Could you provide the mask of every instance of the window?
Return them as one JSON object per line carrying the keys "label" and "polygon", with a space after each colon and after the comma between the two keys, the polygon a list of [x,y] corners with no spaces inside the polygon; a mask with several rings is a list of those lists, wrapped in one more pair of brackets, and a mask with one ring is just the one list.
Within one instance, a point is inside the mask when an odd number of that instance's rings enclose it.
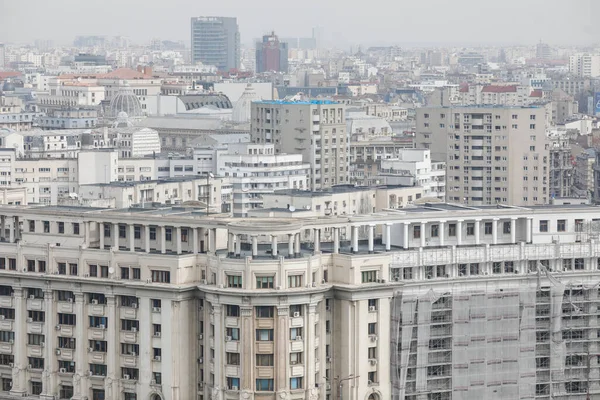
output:
{"label": "window", "polygon": [[240,378],[228,377],[227,378],[227,389],[232,390],[239,390],[240,384]]}
{"label": "window", "polygon": [[420,225],[417,225],[413,226],[413,238],[415,239],[419,239],[421,236],[421,227]]}
{"label": "window", "polygon": [[172,241],[172,229],[170,228],[165,228],[165,240],[168,241]]}
{"label": "window", "polygon": [[102,364],[89,364],[91,374],[95,376],[106,376],[107,372],[107,366]]}
{"label": "window", "polygon": [[136,393],[124,392],[124,400],[137,400],[137,395]]}
{"label": "window", "polygon": [[32,369],[44,369],[44,359],[42,358],[29,357],[28,362]]}
{"label": "window", "polygon": [[74,391],[72,386],[66,386],[63,384],[61,384],[59,394],[59,398],[62,399],[71,399],[74,395]]}
{"label": "window", "polygon": [[272,379],[256,379],[256,391],[273,391],[274,389],[274,380]]}
{"label": "window", "polygon": [[107,304],[106,296],[104,294],[100,293],[88,293],[89,303],[94,304]]}
{"label": "window", "polygon": [[156,240],[156,227],[150,227],[149,232],[150,240]]}
{"label": "window", "polygon": [[291,378],[290,381],[290,389],[294,390],[295,389],[302,389],[303,387],[303,378],[301,377],[297,377],[295,378]]}
{"label": "window", "polygon": [[139,321],[135,320],[123,319],[121,319],[121,330],[124,331],[138,331],[139,329]]}
{"label": "window", "polygon": [[89,316],[89,325],[91,328],[95,328],[104,329],[107,327],[107,320],[109,320],[105,317]]}
{"label": "window", "polygon": [[290,340],[301,340],[302,336],[302,328],[291,328],[290,331]]}
{"label": "window", "polygon": [[120,296],[121,304],[122,307],[138,308],[139,301],[137,297],[133,296]]}
{"label": "window", "polygon": [[104,237],[108,238],[111,237],[111,224],[109,224],[105,223],[104,225],[103,223],[104,231]]}
{"label": "window", "polygon": [[134,239],[141,239],[141,230],[140,226],[136,226],[138,225],[134,226]]}
{"label": "window", "polygon": [[129,271],[129,267],[122,267],[120,268],[121,274],[121,279],[129,279],[130,276]]}
{"label": "window", "polygon": [[486,222],[484,225],[484,234],[487,235],[491,235],[493,232],[493,223],[491,222]]}
{"label": "window", "polygon": [[368,302],[369,311],[373,310],[377,310],[378,308],[378,300],[376,299],[369,299]]}
{"label": "window", "polygon": [[297,315],[298,316],[302,316],[303,314],[303,306],[301,305],[290,305],[289,312],[290,310],[290,315],[293,316]]}
{"label": "window", "polygon": [[43,229],[44,233],[50,233],[50,222],[48,221],[43,221]]}
{"label": "window", "polygon": [[44,335],[36,334],[28,334],[28,345],[32,345],[41,346],[43,345],[45,341],[44,339]]}
{"label": "window", "polygon": [[377,373],[375,372],[369,372],[368,375],[368,381],[370,381],[372,383],[376,383],[377,381]]}
{"label": "window", "polygon": [[368,358],[371,359],[376,359],[377,357],[377,348],[375,347],[369,347],[368,350]]}
{"label": "window", "polygon": [[62,275],[66,275],[66,263],[58,263],[58,274]]}
{"label": "window", "polygon": [[301,352],[293,352],[295,353],[290,353],[290,364],[294,365],[295,364],[302,364],[303,362],[303,353]]}
{"label": "window", "polygon": [[165,283],[170,283],[170,271],[151,270],[152,276],[152,282]]}
{"label": "window", "polygon": [[35,232],[35,221],[33,220],[29,220],[29,232]]}
{"label": "window", "polygon": [[29,318],[34,322],[45,322],[45,312],[41,311],[30,311],[32,310],[28,311],[28,318]]}
{"label": "window", "polygon": [[362,271],[361,273],[362,283],[370,283],[377,282],[378,276],[378,272],[377,270],[373,270],[371,271]]}
{"label": "window", "polygon": [[72,223],[73,234],[75,235],[79,235],[80,233],[80,227],[79,223]]}
{"label": "window", "polygon": [[239,328],[226,328],[226,336],[230,337],[232,341],[238,341],[239,339]]}
{"label": "window", "polygon": [[122,372],[121,376],[122,376],[123,379],[133,380],[137,380],[139,377],[139,370],[136,368],[121,368]]}
{"label": "window", "polygon": [[435,224],[432,224],[430,230],[431,228],[431,237],[438,237],[439,235],[439,225]]}
{"label": "window", "polygon": [[511,222],[504,222],[503,225],[503,233],[506,234],[510,234],[511,232]]}
{"label": "window", "polygon": [[227,352],[226,355],[226,364],[229,365],[240,365],[240,354],[238,353],[233,353]]}
{"label": "window", "polygon": [[64,222],[58,222],[58,233],[63,234],[64,234]]}
{"label": "window", "polygon": [[557,231],[560,232],[565,232],[566,230],[566,220],[562,219],[561,220],[557,220]]}
{"label": "window", "polygon": [[273,329],[257,329],[256,332],[256,341],[273,341]]}
{"label": "window", "polygon": [[15,310],[12,308],[0,308],[0,317],[4,318],[2,319],[14,320],[15,318]]}
{"label": "window", "polygon": [[539,231],[542,232],[548,232],[548,220],[540,220],[539,223]]}
{"label": "window", "polygon": [[65,370],[66,373],[74,373],[75,371],[75,363],[70,361],[60,361],[59,359],[58,364],[59,369]]}
{"label": "window", "polygon": [[27,271],[30,272],[35,272],[35,265],[36,261],[34,260],[27,260]]}
{"label": "window", "polygon": [[76,325],[76,316],[75,314],[71,314],[59,313],[58,316],[58,324],[61,325],[69,325],[73,326]]}
{"label": "window", "polygon": [[584,223],[582,219],[575,219],[575,232],[583,232]]}
{"label": "window", "polygon": [[118,226],[119,234],[119,238],[126,238],[126,225],[122,224],[119,224]]}
{"label": "window", "polygon": [[263,277],[258,276],[257,278],[256,276],[256,285],[257,289],[271,289],[275,286],[273,286],[274,282],[274,277],[272,276],[261,276]]}
{"label": "window", "polygon": [[456,224],[454,223],[450,223],[448,227],[449,231],[449,236],[453,237],[456,236]]}
{"label": "window", "polygon": [[14,332],[10,331],[0,331],[0,342],[14,342]]}
{"label": "window", "polygon": [[377,334],[377,328],[376,323],[369,323],[368,326],[368,333],[369,335],[373,335]]}
{"label": "window", "polygon": [[240,275],[227,275],[227,287],[232,288],[242,288],[242,276]]}
{"label": "window", "polygon": [[161,373],[157,372],[153,372],[153,376],[152,374],[153,380],[157,383],[155,384],[160,385],[162,382],[162,377]]}
{"label": "window", "polygon": [[227,305],[226,308],[226,316],[231,317],[239,317],[240,315],[240,307],[237,305]]}
{"label": "window", "polygon": [[70,263],[69,266],[69,274],[75,276],[79,275],[78,274],[78,265],[73,263]]}
{"label": "window", "polygon": [[473,236],[475,231],[475,223],[467,223],[467,236]]}
{"label": "window", "polygon": [[74,338],[62,337],[58,337],[58,347],[60,348],[71,349],[75,349],[76,347],[76,339]]}
{"label": "window", "polygon": [[272,354],[256,354],[256,366],[273,366],[274,364],[274,355]]}
{"label": "window", "polygon": [[42,382],[36,381],[31,381],[31,394],[34,395],[40,395],[42,391]]}
{"label": "window", "polygon": [[255,309],[256,314],[256,318],[273,318],[274,314],[274,307],[268,306],[256,306]]}
{"label": "window", "polygon": [[288,278],[288,287],[290,288],[294,288],[303,287],[303,275],[289,275]]}

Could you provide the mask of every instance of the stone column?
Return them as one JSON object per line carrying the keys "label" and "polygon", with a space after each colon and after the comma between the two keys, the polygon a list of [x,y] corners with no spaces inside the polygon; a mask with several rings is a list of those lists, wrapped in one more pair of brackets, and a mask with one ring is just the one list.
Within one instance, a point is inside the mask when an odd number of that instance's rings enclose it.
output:
{"label": "stone column", "polygon": [[[275,373],[276,378],[275,389],[278,393],[287,393],[289,390],[289,382],[287,378],[288,374],[286,373],[288,369],[289,359],[289,309],[288,305],[286,304],[281,306],[277,306],[277,313],[275,330],[276,334],[275,351]],[[306,355],[310,349],[306,349]]]}
{"label": "stone column", "polygon": [[57,375],[52,373],[56,366],[57,362],[55,351],[56,345],[55,325],[56,314],[54,307],[55,303],[53,297],[53,290],[44,290],[45,322],[44,324],[45,346],[43,350],[45,359],[44,370],[42,374],[42,392],[40,399],[54,400],[54,395],[57,391],[56,381]]}
{"label": "stone column", "polygon": [[421,222],[420,227],[421,234],[420,237],[420,245],[421,247],[425,247],[426,245],[426,237],[427,233],[426,230],[427,226],[426,222]]}
{"label": "stone column", "polygon": [[278,255],[278,240],[277,235],[272,235],[271,242],[271,248],[273,257],[277,257]]}
{"label": "stone column", "polygon": [[114,223],[112,226],[113,230],[112,239],[112,246],[111,246],[114,251],[119,250],[119,241],[120,243],[119,236],[119,225],[118,223]]}
{"label": "stone column", "polygon": [[144,225],[144,241],[145,251],[146,253],[150,253],[150,226],[148,225]]}
{"label": "stone column", "polygon": [[119,348],[120,344],[117,336],[117,332],[121,327],[117,325],[121,322],[117,316],[116,301],[116,297],[113,295],[106,295],[107,304],[106,309],[107,324],[106,329],[107,351],[106,357],[107,371],[107,375],[105,381],[105,391],[107,399],[119,399],[119,388],[118,381],[121,377],[120,372],[120,367],[119,358],[120,350]]}
{"label": "stone column", "polygon": [[531,243],[532,241],[532,229],[533,219],[531,218],[527,218],[526,221],[526,241],[527,243]]}
{"label": "stone column", "polygon": [[294,253],[294,236],[293,234],[289,234],[288,237],[288,257],[293,257]]}
{"label": "stone column", "polygon": [[217,235],[216,228],[211,228],[210,230],[209,228],[209,233],[210,241],[209,245],[210,245],[209,249],[211,253],[216,253],[217,248],[216,241]]}
{"label": "stone column", "polygon": [[[218,400],[222,400],[223,392],[222,388],[226,386],[224,380],[222,377],[222,372],[224,368],[224,360],[225,354],[222,349],[222,344],[224,340],[224,329],[222,321],[222,315],[221,304],[213,304],[212,312],[214,313],[214,330],[215,334],[214,341],[214,351],[215,357],[213,361],[214,363],[214,380],[213,399]],[[214,395],[216,391],[216,398]]]}
{"label": "stone column", "polygon": [[27,382],[27,368],[28,364],[26,343],[27,344],[26,320],[27,316],[26,303],[26,297],[27,293],[21,288],[14,288],[13,296],[15,313],[14,330],[15,342],[13,346],[14,362],[14,366],[12,370],[12,387],[10,391],[11,396],[24,397],[28,391]]}
{"label": "stone column", "polygon": [[105,238],[104,223],[97,222],[98,229],[99,241],[99,247],[100,249],[104,249],[105,247]]}
{"label": "stone column", "polygon": [[512,244],[516,243],[516,218],[511,218],[510,223],[510,228],[511,242]]}
{"label": "stone column", "polygon": [[386,240],[385,249],[386,251],[390,251],[391,249],[391,230],[392,224],[389,224],[389,223],[385,225],[386,235]]}
{"label": "stone column", "polygon": [[457,245],[462,245],[462,220],[460,220],[456,222],[456,231]]}
{"label": "stone column", "polygon": [[159,226],[158,228],[157,226],[157,231],[160,230],[159,240],[160,242],[160,252],[163,254],[167,253],[166,252],[166,227],[164,226]]}
{"label": "stone column", "polygon": [[439,226],[439,244],[440,246],[444,246],[445,244],[445,221],[440,221]]}
{"label": "stone column", "polygon": [[[304,330],[305,334],[304,341],[306,351],[304,352],[306,360],[306,388],[315,388],[315,366],[316,362],[315,353],[315,332],[316,308],[316,304],[307,304],[308,313],[307,324]],[[324,340],[320,342],[324,346]]]}
{"label": "stone column", "polygon": [[192,230],[193,251],[194,254],[197,254],[199,251],[199,238],[198,229],[200,228],[193,227]]}
{"label": "stone column", "polygon": [[134,252],[135,250],[135,225],[133,224],[129,224],[129,233],[128,231],[129,237],[129,248],[130,252]]}
{"label": "stone column", "polygon": [[228,239],[227,246],[228,256],[232,256],[234,253],[234,237],[233,233],[229,232],[228,233]]}
{"label": "stone column", "polygon": [[[77,324],[75,328],[76,336],[77,340],[74,352],[74,358],[76,362],[76,371],[74,377],[74,382],[73,386],[74,390],[74,395],[73,399],[82,399],[88,395],[88,382],[87,371],[89,371],[88,353],[87,336],[86,338],[87,330],[86,325],[88,314],[84,308],[85,306],[85,301],[83,293],[75,293],[75,307],[74,311],[76,316]],[[82,344],[80,338],[85,338]]]}
{"label": "stone column", "polygon": [[333,253],[338,254],[339,252],[340,243],[339,236],[339,228],[335,227],[333,233],[334,234],[333,241]]}
{"label": "stone column", "polygon": [[410,224],[409,222],[405,222],[404,224],[403,222],[403,247],[405,250],[409,249],[409,232]]}
{"label": "stone column", "polygon": [[83,223],[84,235],[84,242],[87,247],[90,247],[91,241],[90,239],[91,227],[92,222],[87,221]]}
{"label": "stone column", "polygon": [[320,252],[320,229],[314,229],[314,252],[315,254]]}
{"label": "stone column", "polygon": [[492,244],[495,245],[497,244],[498,226],[498,218],[494,218],[492,221]]}
{"label": "stone column", "polygon": [[10,243],[14,243],[15,241],[15,233],[17,229],[15,222],[15,217],[11,217],[11,223],[9,229],[9,241]]}
{"label": "stone column", "polygon": [[258,239],[256,235],[252,235],[252,256],[253,258],[257,257],[258,253],[258,243],[257,239]]}
{"label": "stone column", "polygon": [[294,248],[295,256],[300,258],[301,252],[300,233],[296,233],[295,238],[295,250]]}
{"label": "stone column", "polygon": [[474,230],[475,240],[475,244],[478,245],[480,244],[480,229],[481,221],[480,219],[476,219],[474,223]]}
{"label": "stone column", "polygon": [[368,228],[368,250],[369,254],[372,254],[374,251],[374,230],[375,226],[373,225],[369,225]]}
{"label": "stone column", "polygon": [[352,253],[358,253],[358,226],[352,226],[351,229],[352,249]]}
{"label": "stone column", "polygon": [[182,249],[181,232],[181,228],[180,226],[176,226],[174,231],[176,244],[176,250],[177,254],[182,254]]}
{"label": "stone column", "polygon": [[[241,355],[241,372],[242,372],[240,385],[242,390],[250,392],[254,391],[255,384],[254,379],[254,363],[255,357],[254,350],[255,334],[253,324],[253,308],[248,305],[243,305],[240,307],[241,323],[240,341]],[[286,348],[285,354],[286,358],[288,353]],[[285,377],[288,374],[284,374]]]}
{"label": "stone column", "polygon": [[4,216],[0,216],[0,239],[1,241],[5,241],[6,223],[6,216],[2,215]]}

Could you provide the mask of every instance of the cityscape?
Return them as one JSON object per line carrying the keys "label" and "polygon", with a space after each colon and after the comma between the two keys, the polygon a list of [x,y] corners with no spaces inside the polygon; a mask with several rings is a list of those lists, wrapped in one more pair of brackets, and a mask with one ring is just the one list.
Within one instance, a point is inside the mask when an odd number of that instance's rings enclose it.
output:
{"label": "cityscape", "polygon": [[162,4],[108,3],[104,6],[58,0],[29,8],[24,4],[0,4],[0,400],[581,400],[600,399],[600,54],[599,1],[576,0],[561,6],[558,1],[486,4],[467,0],[395,5],[377,1],[363,10],[346,3],[275,5],[262,0],[253,5],[234,1],[197,6],[185,0]]}

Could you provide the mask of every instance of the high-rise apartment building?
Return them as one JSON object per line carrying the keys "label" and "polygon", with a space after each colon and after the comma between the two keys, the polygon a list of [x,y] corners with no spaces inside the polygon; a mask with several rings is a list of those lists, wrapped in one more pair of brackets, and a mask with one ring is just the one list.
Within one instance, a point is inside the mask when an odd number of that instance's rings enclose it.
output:
{"label": "high-rise apartment building", "polygon": [[278,37],[273,31],[271,34],[263,36],[262,41],[256,44],[256,72],[259,73],[272,71],[279,72],[288,72],[288,44],[285,42],[281,42]]}
{"label": "high-rise apartment building", "polygon": [[311,169],[311,177],[310,188],[315,191],[339,184],[345,184],[349,182],[349,147],[345,117],[345,105],[336,102],[325,100],[312,100],[310,101],[260,101],[252,103],[251,116],[251,140],[255,143],[274,143],[276,153],[302,154],[304,162],[310,163]]}
{"label": "high-rise apartment building", "polygon": [[548,203],[550,198],[548,190],[549,162],[549,142],[546,136],[546,110],[542,107],[523,107],[470,106],[466,107],[430,107],[417,109],[417,128],[416,147],[431,149],[432,159],[447,161],[447,201],[476,205],[508,204],[513,205],[532,205]]}
{"label": "high-rise apartment building", "polygon": [[179,207],[113,209],[25,206],[1,206],[0,214],[0,397],[8,400],[21,398],[94,400],[279,399],[443,400],[593,398],[600,396],[598,327],[600,246],[599,209],[593,206],[482,207],[428,202],[422,206],[372,214],[306,218],[217,218]]}
{"label": "high-rise apartment building", "polygon": [[226,71],[233,69],[238,69],[240,65],[240,37],[237,19],[232,17],[195,17],[191,19],[191,58],[192,64],[199,62],[209,65],[215,65],[219,70]]}
{"label": "high-rise apartment building", "polygon": [[5,67],[6,61],[6,54],[5,45],[1,43],[0,44],[0,69]]}
{"label": "high-rise apartment building", "polygon": [[572,75],[583,78],[585,77],[589,78],[593,78],[600,77],[600,55],[579,54],[577,55],[570,56],[569,63],[569,71]]}

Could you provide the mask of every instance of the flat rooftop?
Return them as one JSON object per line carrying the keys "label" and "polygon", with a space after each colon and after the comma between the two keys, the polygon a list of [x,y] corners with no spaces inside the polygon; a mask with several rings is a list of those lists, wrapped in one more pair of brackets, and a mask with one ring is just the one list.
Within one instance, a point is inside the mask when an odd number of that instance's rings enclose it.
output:
{"label": "flat rooftop", "polygon": [[255,101],[254,103],[262,104],[277,105],[292,105],[296,104],[303,105],[326,105],[341,104],[331,100],[314,100],[300,101],[278,100],[263,100],[261,101]]}

